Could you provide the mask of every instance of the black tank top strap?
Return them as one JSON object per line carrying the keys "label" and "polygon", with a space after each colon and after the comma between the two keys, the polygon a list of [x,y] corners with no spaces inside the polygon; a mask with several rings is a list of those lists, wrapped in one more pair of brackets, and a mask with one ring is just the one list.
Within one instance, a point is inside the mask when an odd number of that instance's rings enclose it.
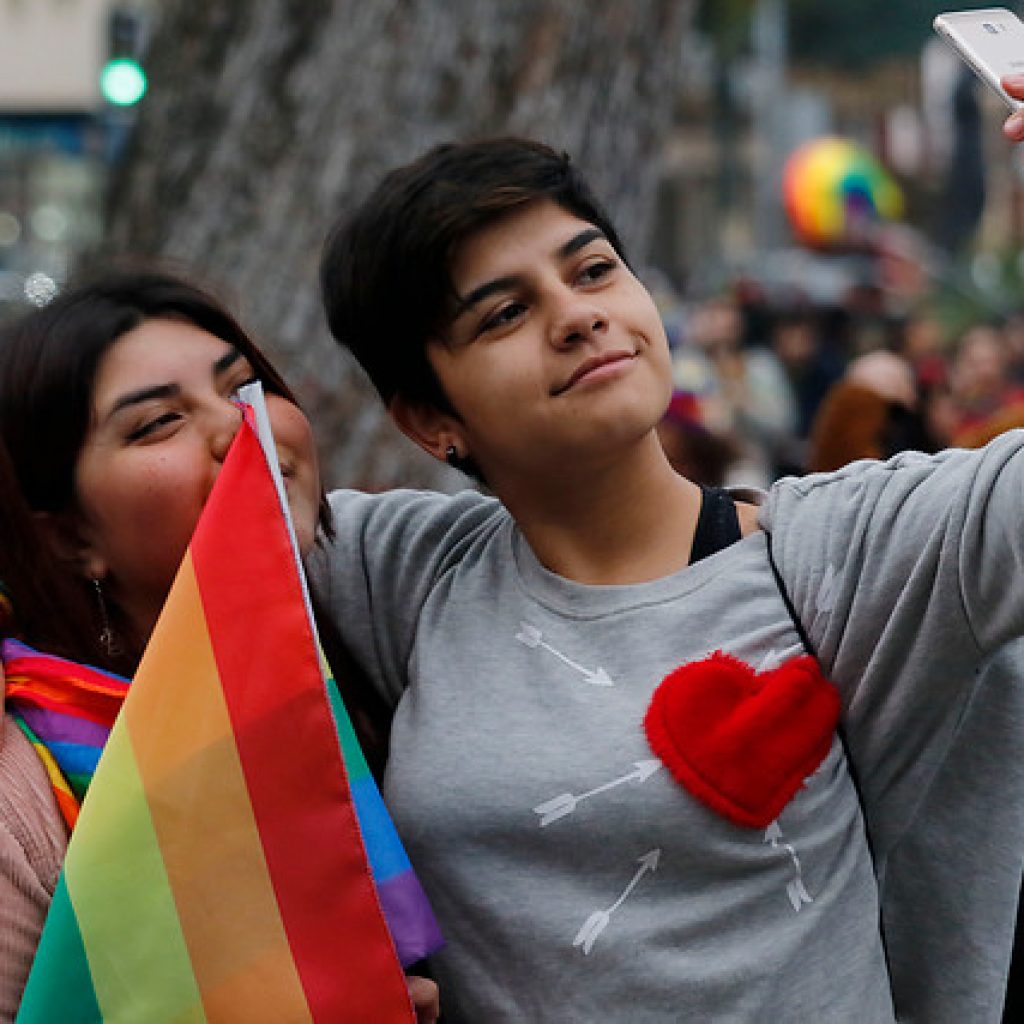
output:
{"label": "black tank top strap", "polygon": [[690,565],[709,556],[741,539],[741,529],[734,500],[724,489],[701,486],[702,501],[693,541],[690,558]]}
{"label": "black tank top strap", "polygon": [[[725,489],[701,486],[702,502],[692,546],[690,561],[691,565],[741,539],[741,530],[734,500]],[[766,534],[768,559],[773,576],[780,594],[806,652],[816,658],[816,652],[808,634],[793,605],[775,562],[771,544],[771,534]]]}

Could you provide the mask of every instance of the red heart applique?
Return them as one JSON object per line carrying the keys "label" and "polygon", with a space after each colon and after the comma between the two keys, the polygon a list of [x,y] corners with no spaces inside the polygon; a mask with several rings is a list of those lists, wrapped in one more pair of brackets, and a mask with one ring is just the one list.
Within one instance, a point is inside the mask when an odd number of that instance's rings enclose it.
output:
{"label": "red heart applique", "polygon": [[651,747],[675,777],[691,794],[734,823],[749,827],[767,827],[829,752],[840,709],[839,692],[823,675],[815,658],[805,655],[793,659],[773,670],[760,673],[738,659],[719,651],[702,661],[686,664],[672,671],[656,689],[643,723]]}

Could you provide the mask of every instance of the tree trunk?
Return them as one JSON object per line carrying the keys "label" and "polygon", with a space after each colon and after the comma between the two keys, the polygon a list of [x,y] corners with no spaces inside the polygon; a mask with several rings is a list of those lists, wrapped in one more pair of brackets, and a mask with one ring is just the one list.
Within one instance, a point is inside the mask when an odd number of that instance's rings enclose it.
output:
{"label": "tree trunk", "polygon": [[642,262],[651,225],[661,146],[672,121],[682,37],[690,22],[692,0],[301,0],[163,0],[147,63],[151,86],[112,198],[111,235],[114,251],[172,260],[221,291],[276,359],[311,414],[321,440],[327,482],[377,488],[402,483],[445,486],[452,479],[392,430],[366,379],[327,336],[317,290],[317,265],[324,234],[338,213],[367,190],[382,171],[439,141],[504,133],[529,134],[573,154],[608,204],[629,248]]}

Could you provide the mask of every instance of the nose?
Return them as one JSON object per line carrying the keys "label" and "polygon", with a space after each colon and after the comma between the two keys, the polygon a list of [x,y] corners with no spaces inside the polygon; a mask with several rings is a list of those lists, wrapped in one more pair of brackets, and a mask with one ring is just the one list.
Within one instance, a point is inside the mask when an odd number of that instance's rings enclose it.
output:
{"label": "nose", "polygon": [[210,411],[210,446],[213,457],[222,462],[243,421],[243,411],[236,403],[229,400],[217,402],[216,408]]}
{"label": "nose", "polygon": [[570,289],[566,289],[567,294],[563,298],[557,310],[553,323],[553,344],[560,348],[568,348],[593,340],[608,329],[608,315],[594,301],[591,296],[581,295]]}

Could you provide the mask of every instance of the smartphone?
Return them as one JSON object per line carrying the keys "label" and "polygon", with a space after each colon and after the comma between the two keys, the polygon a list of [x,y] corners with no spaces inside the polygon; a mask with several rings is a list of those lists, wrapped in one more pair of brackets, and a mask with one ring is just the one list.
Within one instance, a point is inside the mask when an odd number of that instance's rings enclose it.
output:
{"label": "smartphone", "polygon": [[942,13],[934,18],[933,25],[935,31],[950,44],[980,78],[1014,111],[1024,107],[1024,103],[1009,96],[1001,87],[1000,81],[1005,75],[1024,73],[1024,23],[1012,12],[1004,7]]}

